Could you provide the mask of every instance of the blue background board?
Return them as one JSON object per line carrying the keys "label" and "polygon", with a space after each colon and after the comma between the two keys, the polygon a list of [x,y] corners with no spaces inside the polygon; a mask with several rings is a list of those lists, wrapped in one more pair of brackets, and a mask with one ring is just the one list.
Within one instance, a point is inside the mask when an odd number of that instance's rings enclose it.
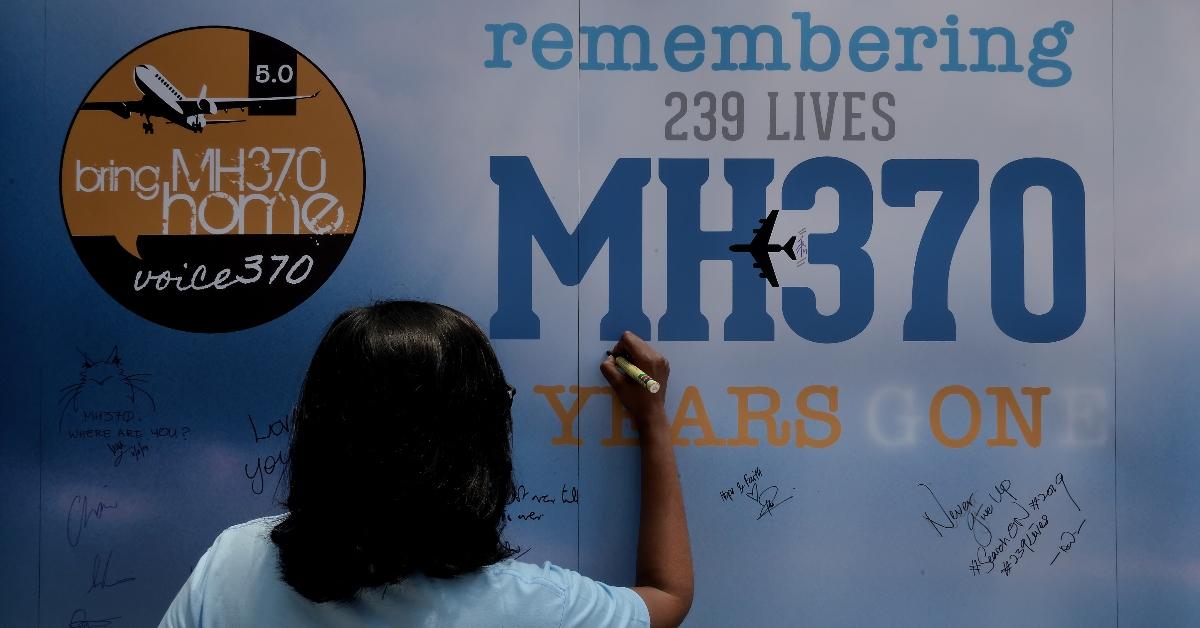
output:
{"label": "blue background board", "polygon": [[[707,180],[700,192],[699,229],[750,231],[734,217],[742,204],[754,205],[754,217],[779,208],[775,242],[805,229],[811,234],[834,231],[849,215],[828,190],[821,190],[810,213],[784,198],[784,181],[794,166],[811,157],[837,156],[861,168],[873,187],[873,226],[866,250],[874,261],[874,317],[862,333],[839,343],[808,342],[787,320],[788,287],[744,299],[732,295],[750,260],[701,262],[699,308],[707,320],[700,333],[679,330],[676,289],[696,267],[694,260],[673,267],[672,255],[688,248],[696,225],[675,229],[667,161],[655,159],[644,191],[643,300],[654,336],[679,366],[666,405],[673,416],[686,386],[694,387],[718,438],[733,440],[739,432],[736,387],[759,389],[746,403],[760,410],[778,393],[777,421],[797,417],[793,399],[811,384],[839,388],[840,439],[829,448],[795,447],[795,436],[776,447],[761,421],[748,429],[758,446],[683,446],[677,449],[697,559],[697,594],[693,621],[700,625],[788,625],[799,620],[822,626],[935,625],[1112,625],[1116,621],[1114,524],[1085,514],[1092,544],[1067,567],[1022,563],[1010,582],[985,587],[965,569],[970,542],[949,532],[942,540],[919,518],[929,499],[918,483],[927,483],[941,496],[983,494],[1003,477],[1027,488],[1063,472],[1088,512],[1113,511],[1111,428],[1112,335],[1111,236],[1111,145],[1102,137],[1080,135],[1080,129],[1112,123],[1104,105],[1111,94],[1108,74],[1077,70],[1068,96],[973,75],[957,83],[938,77],[865,76],[847,71],[794,80],[792,72],[729,72],[655,77],[635,72],[581,72],[582,205],[595,195],[619,156],[707,159]],[[997,330],[989,310],[987,194],[965,227],[950,274],[950,306],[959,323],[954,343],[900,341],[913,280],[913,254],[934,199],[919,197],[917,209],[889,208],[880,202],[882,162],[892,158],[977,157],[984,186],[1009,159],[1047,154],[1077,167],[1088,191],[1088,319],[1069,340],[1043,345],[1015,343]],[[1048,400],[1045,442],[1037,449],[942,448],[916,420],[937,388],[953,382],[973,388],[1031,385],[1052,380],[1057,397]],[[770,141],[761,99],[767,91],[890,91],[897,101],[897,138],[887,143],[821,141],[811,126],[805,143]],[[624,520],[636,516],[636,508],[604,470],[624,467],[623,453],[595,445],[608,428],[599,415],[582,447],[581,565],[612,580],[630,571],[631,557],[605,550],[632,541],[628,530],[605,525],[599,513],[616,508]],[[665,92],[688,94],[690,106],[704,89],[723,99],[733,90],[743,95],[749,114],[741,140],[663,141],[661,111]],[[638,3],[584,3],[580,24],[643,24],[650,33],[667,33],[677,24],[780,24],[781,5],[692,4],[690,20],[669,8],[645,12]],[[809,2],[801,8],[845,34],[861,24],[933,23],[945,14],[928,8],[868,2],[872,10],[861,14],[837,4]],[[603,252],[581,285],[581,356],[594,343],[615,282]],[[836,272],[814,266],[795,267],[780,255],[774,261],[781,286],[812,285],[820,313],[830,316],[839,306]],[[1070,15],[1082,35],[1071,43],[1082,58],[1107,55],[1108,14],[1078,6],[1058,8]],[[961,10],[963,24],[1004,23],[1025,33],[1051,20],[1039,11],[1013,18],[1010,6]],[[759,488],[775,487],[779,507],[766,515],[739,490],[731,502],[719,494],[755,468],[763,472]],[[726,159],[768,159],[769,184],[749,198],[738,199],[731,169],[751,166]],[[735,341],[729,315],[751,315],[763,301],[773,327],[772,341]],[[1049,267],[1047,233],[1026,227],[1027,264]],[[1036,122],[1019,102],[1045,97],[1050,104]],[[1049,289],[1032,282],[1025,295],[1032,310]],[[677,129],[705,132],[694,111]],[[805,421],[810,437],[824,436],[824,424]],[[1076,515],[1047,508],[1051,520]],[[685,438],[698,439],[702,431],[688,427]],[[813,408],[828,408],[818,395]]]}
{"label": "blue background board", "polygon": [[[808,385],[838,385],[841,437],[828,448],[771,445],[760,420],[749,423],[757,447],[677,447],[697,570],[697,600],[687,625],[879,625],[1184,626],[1200,621],[1200,553],[1186,535],[1200,523],[1200,501],[1189,478],[1197,471],[1192,316],[1200,311],[1194,280],[1196,219],[1188,209],[1198,121],[1190,106],[1200,85],[1187,67],[1200,8],[1181,2],[989,6],[976,3],[728,3],[523,2],[319,5],[315,3],[75,4],[32,2],[4,7],[1,182],[6,305],[5,415],[0,424],[0,551],[9,566],[0,576],[0,626],[60,626],[81,609],[92,619],[121,616],[113,625],[153,625],[213,536],[226,526],[276,511],[273,473],[259,486],[245,472],[284,448],[283,436],[256,442],[248,415],[261,433],[290,409],[312,349],[326,323],[345,307],[393,296],[453,304],[496,334],[500,186],[490,178],[491,156],[528,156],[563,227],[574,231],[620,158],[648,160],[641,195],[640,304],[652,337],[674,363],[667,412],[696,414],[699,399],[719,439],[738,434],[736,387],[769,387],[779,394],[778,418],[796,428],[795,396]],[[106,295],[78,260],[62,223],[57,177],[63,139],[80,100],[110,64],[144,41],[177,28],[223,23],[261,31],[292,45],[325,71],[347,101],[362,136],[368,189],[356,239],[329,281],[302,305],[263,326],[225,334],[183,333],[145,321]],[[610,304],[612,239],[591,259],[575,254],[578,287],[564,284],[553,266],[566,260],[531,244],[531,307],[541,321],[538,338],[493,338],[517,394],[514,454],[525,497],[511,507],[507,536],[531,562],[550,560],[621,585],[632,582],[638,508],[636,447],[612,444],[610,399],[594,393],[573,423],[580,446],[551,444],[563,434],[551,397],[571,407],[571,386],[602,387],[595,363],[612,342],[600,330]],[[791,11],[804,11],[846,36],[860,24],[941,26],[952,8],[967,25],[1007,25],[1023,36],[1063,18],[1077,25],[1065,57],[1075,73],[1067,88],[1042,88],[1001,76],[834,72],[595,72],[538,68],[528,46],[510,48],[511,69],[484,68],[494,50],[485,23],[539,25],[641,24],[659,41],[674,25],[768,24],[795,29]],[[750,260],[700,264],[700,310],[707,319],[708,340],[664,340],[671,252],[662,158],[708,159],[698,225],[705,230],[731,230],[731,206],[747,202],[781,210],[775,242],[802,228],[813,234],[838,229],[837,197],[823,190],[809,213],[781,203],[782,183],[792,166],[813,156],[839,156],[863,168],[873,187],[874,313],[863,333],[829,345],[800,338],[786,323],[780,290],[765,286],[761,299],[774,327],[772,341],[725,340],[724,321],[734,308],[731,288]],[[1087,317],[1077,333],[1055,344],[1020,343],[1000,333],[990,310],[987,184],[1004,163],[1033,154],[1063,160],[1079,172],[1087,194]],[[949,275],[950,305],[959,323],[955,342],[903,342],[900,334],[912,287],[913,255],[934,199],[918,196],[916,208],[889,207],[880,199],[883,161],[900,158],[968,158],[980,161],[980,204],[967,224]],[[1052,568],[1050,546],[1007,578],[968,572],[970,537],[953,530],[941,539],[920,516],[933,507],[921,481],[949,502],[1009,477],[1025,497],[1062,472],[1088,520],[1076,547]],[[116,465],[102,442],[64,440],[58,427],[60,389],[79,379],[80,351],[102,358],[117,346],[127,372],[146,372],[155,407],[134,409],[181,436],[154,440],[145,456]],[[889,142],[769,142],[761,105],[765,92],[794,90],[894,92],[897,137]],[[748,123],[742,140],[667,142],[665,93],[743,92]],[[987,448],[996,409],[984,386],[1049,386],[1042,447]],[[949,383],[979,391],[984,417],[979,441],[961,449],[942,447],[929,435],[928,399]],[[1030,192],[1025,255],[1030,309],[1050,307],[1047,199]],[[812,285],[823,314],[838,308],[837,271],[775,258],[781,285]],[[773,159],[762,198],[732,199],[725,158]],[[756,467],[786,501],[765,515],[735,485]],[[82,498],[120,504],[80,530],[67,522]],[[90,591],[97,559],[127,583]],[[1069,510],[1047,501],[1054,543]],[[529,500],[540,493],[560,497],[553,505]],[[97,405],[120,403],[92,389]],[[688,426],[680,435],[694,442],[702,431]],[[794,62],[794,29],[784,50]],[[580,226],[580,240],[603,237]],[[763,408],[761,389],[747,403]],[[808,420],[814,438],[827,428]],[[951,400],[946,417],[963,415]],[[574,487],[579,503],[562,503]]]}
{"label": "blue background board", "polygon": [[[1195,452],[1200,441],[1196,418],[1197,371],[1192,367],[1196,344],[1190,324],[1200,307],[1193,270],[1200,254],[1192,244],[1198,225],[1196,213],[1186,210],[1193,196],[1192,175],[1198,164],[1193,138],[1200,132],[1200,122],[1195,113],[1178,108],[1200,90],[1196,75],[1150,59],[1181,59],[1193,45],[1182,29],[1197,19],[1197,6],[1183,1],[1153,4],[1118,3],[1116,45],[1117,72],[1116,143],[1118,228],[1117,249],[1117,317],[1116,442],[1117,460],[1119,601],[1122,619],[1130,625],[1188,625],[1200,617],[1200,555],[1183,540],[1200,519],[1200,493],[1192,480],[1200,466]],[[1123,94],[1160,93],[1162,98],[1144,108]]]}

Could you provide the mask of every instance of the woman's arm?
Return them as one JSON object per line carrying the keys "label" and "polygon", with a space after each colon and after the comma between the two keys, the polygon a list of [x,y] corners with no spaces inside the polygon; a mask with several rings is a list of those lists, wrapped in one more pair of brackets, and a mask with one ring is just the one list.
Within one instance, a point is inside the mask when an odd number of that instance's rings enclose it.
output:
{"label": "woman's arm", "polygon": [[663,386],[657,394],[651,394],[638,383],[621,372],[610,356],[599,367],[620,400],[633,416],[639,432],[641,451],[641,509],[635,590],[648,606],[652,628],[678,626],[688,613],[693,599],[693,570],[682,494],[664,402],[670,367],[666,359],[633,333],[626,331],[612,350],[614,354],[623,355]]}

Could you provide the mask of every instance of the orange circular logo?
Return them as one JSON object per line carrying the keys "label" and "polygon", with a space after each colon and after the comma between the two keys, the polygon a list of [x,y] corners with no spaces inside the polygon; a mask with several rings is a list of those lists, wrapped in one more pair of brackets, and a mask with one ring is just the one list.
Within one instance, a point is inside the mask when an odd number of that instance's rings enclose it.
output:
{"label": "orange circular logo", "polygon": [[248,328],[282,316],[313,294],[336,269],[354,237],[362,209],[365,179],[361,140],[347,105],[328,77],[309,59],[285,43],[261,33],[230,27],[199,27],[169,33],[142,44],[117,61],[92,87],[75,115],[64,146],[60,179],[63,213],[75,250],[95,280],[118,302],[144,318],[177,330],[224,333]]}

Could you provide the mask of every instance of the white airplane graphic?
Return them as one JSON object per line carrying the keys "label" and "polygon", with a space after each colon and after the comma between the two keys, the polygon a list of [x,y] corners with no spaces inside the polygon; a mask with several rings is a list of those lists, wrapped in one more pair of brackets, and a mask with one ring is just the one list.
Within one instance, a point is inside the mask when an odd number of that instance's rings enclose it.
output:
{"label": "white airplane graphic", "polygon": [[202,132],[206,125],[244,122],[244,119],[229,119],[207,120],[204,116],[231,109],[245,109],[251,104],[278,101],[293,101],[313,98],[319,95],[319,91],[309,95],[249,98],[210,98],[206,96],[207,85],[202,85],[198,98],[188,98],[152,65],[140,64],[134,70],[134,83],[142,95],[140,100],[88,102],[82,103],[81,110],[107,110],[127,120],[135,113],[144,116],[143,132],[151,135],[155,130],[150,118],[155,115],[196,133]]}

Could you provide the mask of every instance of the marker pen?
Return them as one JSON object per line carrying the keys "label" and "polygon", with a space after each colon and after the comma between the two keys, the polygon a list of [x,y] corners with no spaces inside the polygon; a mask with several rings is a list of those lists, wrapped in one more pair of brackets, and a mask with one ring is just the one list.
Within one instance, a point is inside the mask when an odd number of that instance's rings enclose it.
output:
{"label": "marker pen", "polygon": [[660,384],[635,365],[634,365],[625,358],[614,354],[609,350],[606,355],[614,357],[615,364],[628,376],[636,380],[652,394],[657,393],[660,388]]}

